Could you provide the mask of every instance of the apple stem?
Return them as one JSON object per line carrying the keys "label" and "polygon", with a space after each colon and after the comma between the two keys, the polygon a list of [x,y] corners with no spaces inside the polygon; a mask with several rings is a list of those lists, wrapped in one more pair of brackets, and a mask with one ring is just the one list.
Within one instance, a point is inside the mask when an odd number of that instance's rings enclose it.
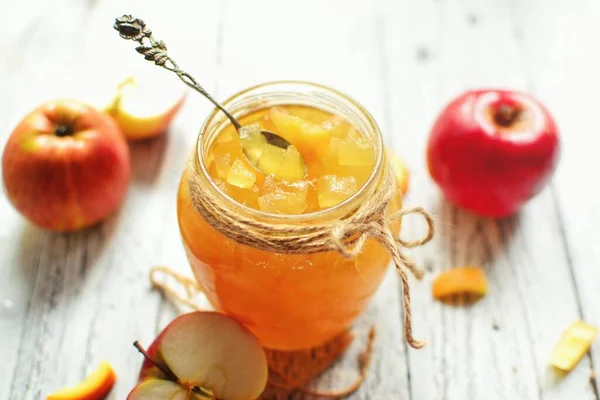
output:
{"label": "apple stem", "polygon": [[498,109],[494,114],[494,122],[499,125],[503,127],[509,127],[516,122],[521,118],[522,111],[520,108],[509,105],[501,105]]}
{"label": "apple stem", "polygon": [[149,361],[168,377],[168,378],[174,382],[179,382],[179,380],[175,374],[167,368],[166,367],[161,365],[151,357],[150,356],[146,351],[139,343],[140,342],[136,341],[135,340],[134,345],[137,349],[144,357],[146,359]]}

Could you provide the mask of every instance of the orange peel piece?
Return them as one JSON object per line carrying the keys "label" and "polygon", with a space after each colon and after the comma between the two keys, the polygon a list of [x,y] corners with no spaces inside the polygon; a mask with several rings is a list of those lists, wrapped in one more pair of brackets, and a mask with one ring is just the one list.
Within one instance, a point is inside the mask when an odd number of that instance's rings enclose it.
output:
{"label": "orange peel piece", "polygon": [[558,342],[553,351],[550,358],[550,365],[558,369],[566,372],[571,371],[588,351],[592,343],[595,339],[598,333],[598,328],[583,321],[576,321],[567,328]]}
{"label": "orange peel piece", "polygon": [[487,281],[484,273],[482,269],[478,267],[471,267],[467,266],[446,270],[438,275],[433,282],[432,289],[433,297],[439,301],[453,295],[464,294],[472,295],[480,297],[484,296],[487,292]]}
{"label": "orange peel piece", "polygon": [[387,149],[389,161],[396,176],[398,186],[403,196],[407,194],[409,187],[410,175],[410,171],[406,163],[396,154],[391,150]]}
{"label": "orange peel piece", "polygon": [[116,375],[110,364],[106,361],[102,361],[98,366],[95,371],[86,377],[87,378],[75,386],[62,389],[48,396],[46,400],[101,400],[109,393],[116,381]]}

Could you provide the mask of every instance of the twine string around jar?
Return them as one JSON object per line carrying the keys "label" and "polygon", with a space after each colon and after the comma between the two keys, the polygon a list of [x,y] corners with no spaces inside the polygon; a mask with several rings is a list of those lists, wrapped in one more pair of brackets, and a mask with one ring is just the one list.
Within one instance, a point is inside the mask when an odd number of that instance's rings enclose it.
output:
{"label": "twine string around jar", "polygon": [[[432,239],[434,232],[433,219],[425,210],[419,207],[401,210],[389,216],[384,213],[396,192],[396,184],[392,169],[386,168],[381,187],[353,213],[341,220],[307,225],[265,222],[237,213],[233,213],[223,205],[219,198],[204,186],[195,168],[194,161],[190,160],[187,167],[187,176],[192,202],[195,208],[212,227],[225,236],[241,244],[271,252],[293,254],[308,254],[331,251],[336,251],[346,258],[353,258],[360,254],[369,238],[373,238],[389,251],[402,282],[403,290],[405,337],[410,346],[417,349],[423,347],[426,342],[415,339],[412,335],[412,318],[409,280],[407,270],[420,280],[424,274],[400,249],[421,246]],[[393,233],[389,226],[390,222],[411,214],[422,216],[427,224],[427,231],[424,237],[407,242]]]}

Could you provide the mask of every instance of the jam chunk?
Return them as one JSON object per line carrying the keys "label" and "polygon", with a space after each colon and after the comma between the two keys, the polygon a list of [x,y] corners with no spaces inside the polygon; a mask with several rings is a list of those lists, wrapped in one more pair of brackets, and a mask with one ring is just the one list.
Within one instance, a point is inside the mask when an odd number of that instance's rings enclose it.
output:
{"label": "jam chunk", "polygon": [[289,181],[296,181],[300,180],[304,177],[305,173],[301,155],[293,145],[285,149],[269,144],[264,136],[258,123],[254,123],[240,129],[240,137],[241,145],[246,155],[263,173],[274,176],[278,179]]}
{"label": "jam chunk", "polygon": [[281,214],[300,214],[305,212],[307,208],[308,183],[304,181],[290,183],[283,181],[279,181],[271,176],[266,177],[262,186],[262,190],[263,194],[258,198],[258,202],[259,208],[263,211]]}
{"label": "jam chunk", "polygon": [[266,138],[261,133],[260,123],[254,123],[249,125],[245,126],[240,129],[240,142],[243,149],[250,161],[256,164],[259,160],[267,143]]}
{"label": "jam chunk", "polygon": [[216,156],[214,159],[214,168],[218,177],[223,180],[227,179],[229,173],[230,167],[230,158],[231,158],[230,154],[223,154],[225,155]]}
{"label": "jam chunk", "polygon": [[341,177],[333,175],[326,175],[320,177],[317,182],[318,200],[321,208],[326,208],[331,207],[345,200],[354,194],[358,189],[355,177]]}
{"label": "jam chunk", "polygon": [[287,192],[280,190],[276,190],[259,197],[258,199],[259,208],[263,211],[280,214],[286,214],[290,215],[303,213],[307,207],[306,198],[306,192],[304,195],[293,192]]}
{"label": "jam chunk", "polygon": [[320,149],[326,148],[331,135],[329,131],[320,125],[311,123],[300,117],[293,115],[281,107],[272,107],[269,111],[269,115],[270,119],[274,124],[277,129],[277,133],[293,145],[306,157],[312,157],[319,152]]}
{"label": "jam chunk", "polygon": [[348,125],[346,121],[337,115],[336,114],[322,123],[321,126],[325,129],[330,133],[332,137],[342,138],[346,137],[349,130]]}
{"label": "jam chunk", "polygon": [[373,147],[369,141],[365,138],[360,137],[355,139],[349,138],[340,140],[337,146],[338,163],[343,166],[372,166],[375,162],[375,156]]}
{"label": "jam chunk", "polygon": [[242,160],[236,159],[229,170],[226,178],[226,182],[234,186],[245,189],[248,189],[253,187],[256,180],[256,173],[250,169],[251,167],[247,166]]}
{"label": "jam chunk", "polygon": [[[355,159],[346,160],[346,155],[342,154],[348,146],[352,141],[348,139],[343,139],[336,137],[332,137],[329,144],[327,153],[323,158],[324,174],[351,177],[355,177],[358,187],[365,183],[373,170],[373,164],[368,164],[369,154],[365,155],[366,159],[361,160]],[[340,159],[344,160],[347,165],[343,165]],[[355,157],[360,157],[360,155],[355,154]]]}
{"label": "jam chunk", "polygon": [[267,143],[263,148],[261,156],[258,163],[258,167],[263,173],[272,175],[279,179],[287,181],[297,181],[303,178],[305,173],[300,154],[294,146],[290,146],[285,150]]}

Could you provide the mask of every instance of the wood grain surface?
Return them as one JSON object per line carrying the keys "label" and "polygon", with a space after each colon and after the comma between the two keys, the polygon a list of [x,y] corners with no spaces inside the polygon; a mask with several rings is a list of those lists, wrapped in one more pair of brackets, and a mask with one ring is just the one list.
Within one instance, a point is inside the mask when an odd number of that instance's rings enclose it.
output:
{"label": "wood grain surface", "polygon": [[[422,351],[408,348],[403,340],[401,289],[393,269],[354,330],[357,337],[346,357],[314,384],[321,389],[341,388],[356,377],[356,353],[363,348],[370,325],[377,325],[374,360],[365,383],[352,399],[455,400],[599,399],[600,349],[598,342],[570,375],[559,376],[548,367],[548,358],[563,329],[579,318],[600,326],[600,239],[598,129],[600,78],[600,3],[596,0],[330,0],[326,1],[150,0],[3,0],[0,4],[0,118],[0,149],[19,120],[44,100],[91,91],[105,83],[106,71],[145,63],[111,28],[115,17],[128,12],[145,20],[176,60],[220,100],[250,85],[277,79],[311,80],[339,89],[362,102],[380,124],[387,144],[408,162],[413,174],[406,206],[422,205],[436,216],[437,233],[433,243],[410,253],[429,272],[423,282],[413,281],[414,334],[429,343]],[[178,232],[175,205],[177,187],[186,158],[211,107],[207,101],[192,92],[166,136],[131,146],[134,179],[120,212],[98,226],[73,234],[46,233],[24,222],[1,193],[0,202],[0,399],[41,399],[58,388],[78,382],[106,358],[114,366],[119,379],[108,399],[123,399],[135,384],[142,360],[132,344],[135,339],[147,344],[180,310],[150,287],[147,273],[152,265],[166,265],[190,275]],[[447,204],[427,174],[424,153],[428,132],[441,107],[465,89],[479,87],[505,87],[529,91],[542,100],[556,117],[563,139],[561,161],[553,182],[516,216],[501,220],[481,219]],[[460,264],[483,266],[490,282],[489,295],[474,305],[436,303],[431,297],[430,282],[437,272]],[[419,222],[410,220],[404,225],[403,236],[418,236],[422,231]]]}

